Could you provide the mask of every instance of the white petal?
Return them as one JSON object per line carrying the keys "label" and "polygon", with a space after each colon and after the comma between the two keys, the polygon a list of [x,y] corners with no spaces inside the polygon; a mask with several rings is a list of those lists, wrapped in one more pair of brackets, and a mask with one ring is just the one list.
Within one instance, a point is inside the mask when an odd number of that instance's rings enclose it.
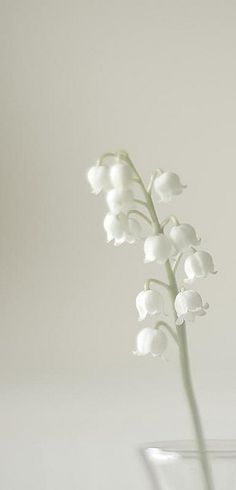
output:
{"label": "white petal", "polygon": [[157,356],[161,356],[166,349],[167,347],[168,342],[165,333],[160,330],[155,329],[151,345],[151,351],[152,355]]}
{"label": "white petal", "polygon": [[165,172],[157,176],[154,181],[154,188],[157,194],[160,201],[166,202],[170,201],[173,197],[178,195],[181,194],[184,187],[181,183],[178,175],[172,172]]}
{"label": "white petal", "polygon": [[167,346],[167,339],[165,334],[161,331],[150,327],[146,327],[140,331],[137,337],[136,341],[137,345],[137,349],[135,353],[138,355],[145,355],[150,353],[155,356],[159,356],[163,353]]}
{"label": "white petal", "polygon": [[127,164],[122,162],[119,162],[111,166],[110,171],[110,178],[112,185],[116,188],[126,188],[130,186],[132,184],[133,174],[131,167]]}
{"label": "white petal", "polygon": [[151,346],[153,338],[154,333],[154,329],[150,327],[145,327],[147,328],[142,329],[139,333],[136,340],[137,346],[137,354],[140,355],[145,355],[151,352]]}
{"label": "white petal", "polygon": [[196,275],[196,269],[194,265],[194,261],[193,256],[190,256],[186,258],[184,265],[184,270],[187,276],[187,279],[185,279],[185,282],[191,282],[195,279]]}
{"label": "white petal", "polygon": [[127,211],[128,208],[132,205],[133,208],[133,194],[131,190],[116,189],[112,189],[107,193],[106,200],[109,208],[112,213],[117,214]]}
{"label": "white petal", "polygon": [[186,250],[191,246],[194,246],[199,245],[200,241],[198,238],[194,229],[191,225],[187,224],[179,224],[181,225],[176,225],[171,228],[169,232],[169,236],[178,252],[182,252]]}
{"label": "white petal", "polygon": [[177,313],[178,319],[176,323],[178,324],[182,324],[183,320],[188,322],[189,321],[194,321],[196,315],[203,316],[205,312],[209,305],[207,303],[203,305],[201,296],[197,291],[193,290],[183,290],[176,296],[175,303],[175,308]]}
{"label": "white petal", "polygon": [[186,314],[188,310],[185,297],[184,292],[180,291],[177,295],[175,299],[175,308],[178,316],[180,316]]}
{"label": "white petal", "polygon": [[160,234],[148,237],[146,239],[144,243],[145,262],[149,262],[156,261],[160,264],[164,264],[171,256],[173,252],[172,245],[169,239],[164,234],[160,233]]}
{"label": "white petal", "polygon": [[211,256],[208,252],[202,251],[198,251],[188,257],[187,258],[185,262],[184,268],[188,279],[202,278],[207,276],[209,272],[210,273],[215,273],[213,260]]}
{"label": "white petal", "polygon": [[139,321],[141,321],[145,319],[146,318],[147,312],[144,301],[145,295],[144,297],[145,291],[142,291],[137,295],[136,300],[136,307],[139,314]]}
{"label": "white petal", "polygon": [[193,290],[187,290],[183,292],[185,299],[188,311],[192,311],[193,312],[200,308],[202,308],[203,305],[201,296],[200,295],[197,291]]}
{"label": "white petal", "polygon": [[98,194],[103,190],[108,190],[110,187],[110,182],[108,169],[106,166],[102,165],[95,165],[89,169],[87,176],[89,182],[91,186],[92,190],[94,194]]}
{"label": "white petal", "polygon": [[212,273],[213,275],[215,273],[213,260],[211,255],[207,252],[205,251],[199,251],[194,254],[196,260],[197,257],[198,265],[198,271],[196,271],[196,275],[197,275],[201,277],[205,277],[208,273]]}
{"label": "white petal", "polygon": [[162,297],[160,293],[154,290],[146,290],[145,292],[144,290],[143,300],[147,313],[151,315],[154,315],[161,312],[163,309],[163,301]]}
{"label": "white petal", "polygon": [[115,215],[111,213],[107,213],[105,217],[103,222],[104,228],[107,233],[107,240],[110,241],[113,239],[120,240],[124,237],[124,232],[123,230],[120,222],[118,216]]}

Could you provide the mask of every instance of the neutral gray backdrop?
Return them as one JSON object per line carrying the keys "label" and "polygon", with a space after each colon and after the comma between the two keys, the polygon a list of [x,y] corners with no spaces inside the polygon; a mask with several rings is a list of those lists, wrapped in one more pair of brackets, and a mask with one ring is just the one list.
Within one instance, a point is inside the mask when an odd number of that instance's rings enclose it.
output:
{"label": "neutral gray backdrop", "polygon": [[1,178],[0,182],[1,246],[0,409],[0,486],[2,490],[112,490],[149,489],[148,479],[137,453],[139,445],[153,440],[192,437],[192,432],[181,384],[176,350],[171,341],[167,353],[168,362],[133,356],[134,340],[139,328],[134,301],[147,275],[160,274],[157,266],[144,265],[142,245],[115,247],[106,245],[102,222],[105,211],[104,199],[91,196],[85,177],[87,170],[103,151],[126,148],[138,166],[145,180],[156,167],[177,171],[188,188],[180,198],[169,205],[160,206],[161,217],[174,212],[184,221],[193,223],[202,238],[203,247],[214,255],[218,275],[200,283],[199,290],[211,306],[207,316],[188,328],[192,368],[207,437],[236,437],[235,285],[236,269],[235,256],[236,114],[236,32],[235,28],[236,4],[233,0],[212,1],[170,0],[123,1],[1,0]]}

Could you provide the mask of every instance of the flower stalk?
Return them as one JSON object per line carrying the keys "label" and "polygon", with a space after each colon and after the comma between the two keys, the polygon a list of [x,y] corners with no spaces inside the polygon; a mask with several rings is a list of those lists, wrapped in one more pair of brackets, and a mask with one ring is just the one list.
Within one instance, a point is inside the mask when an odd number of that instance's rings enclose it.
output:
{"label": "flower stalk", "polygon": [[[190,369],[186,330],[186,326],[184,322],[177,330],[177,339],[179,350],[179,356],[183,383],[190,411],[194,430],[204,479],[204,484],[205,490],[213,490],[213,485],[211,471],[207,453],[199,409],[194,392]],[[166,273],[167,274],[172,307],[173,307],[174,317],[177,320],[176,312],[174,306],[175,297],[179,293],[175,274],[168,259],[165,265]],[[153,224],[154,231],[159,232],[161,228],[154,206],[151,196],[146,190],[143,181],[139,183],[143,189],[146,198],[148,194],[147,205]],[[141,178],[137,172],[137,177],[141,180]]]}
{"label": "flower stalk", "polygon": [[[146,237],[144,244],[145,262],[156,262],[164,265],[167,278],[167,283],[151,277],[145,281],[144,290],[139,293],[136,299],[136,306],[139,313],[139,320],[143,321],[147,315],[156,315],[164,312],[161,294],[151,288],[152,283],[164,288],[169,295],[177,333],[166,321],[158,321],[154,328],[146,327],[140,331],[137,337],[137,349],[134,354],[141,355],[151,354],[155,357],[161,357],[167,345],[167,340],[166,336],[160,327],[164,328],[173,338],[178,348],[181,373],[185,393],[189,408],[199,454],[199,459],[203,477],[203,490],[214,490],[212,477],[199,410],[194,391],[191,374],[187,341],[186,322],[194,321],[195,317],[204,315],[209,304],[203,305],[201,297],[195,290],[179,289],[176,276],[176,271],[181,259],[185,253],[191,251],[193,255],[187,256],[184,269],[187,276],[185,283],[191,282],[198,278],[206,277],[208,273],[215,273],[213,261],[209,253],[202,251],[197,251],[194,246],[198,246],[200,242],[193,227],[188,224],[181,224],[175,216],[170,216],[160,223],[152,198],[152,191],[155,190],[159,202],[169,202],[172,198],[181,194],[186,186],[182,185],[178,176],[172,172],[163,172],[160,168],[155,171],[147,188],[128,154],[124,150],[116,153],[105,153],[96,164],[102,166],[102,170],[92,167],[87,175],[94,194],[99,194],[102,190],[107,192],[107,203],[110,210],[104,221],[104,226],[107,233],[108,241],[114,240],[114,244],[118,245],[125,242],[132,243],[141,236],[138,224],[131,216],[133,214],[147,222],[152,228],[153,234]],[[109,170],[104,163],[107,157],[115,158],[115,162],[110,172],[111,187],[109,189]],[[136,199],[131,188],[134,183],[139,186],[143,195],[142,199]],[[145,207],[146,213],[136,209],[129,209],[133,201],[133,208],[138,205]],[[167,225],[172,225],[168,234],[165,229]]]}
{"label": "flower stalk", "polygon": [[[204,484],[205,490],[213,490],[213,485],[211,471],[207,453],[199,409],[194,392],[190,369],[186,330],[186,326],[184,322],[177,330],[177,339],[179,350],[179,356],[183,383],[190,411],[194,430],[204,479]],[[175,298],[178,293],[178,288],[175,274],[172,268],[169,259],[165,265],[166,272],[168,280],[169,288],[174,315],[175,320],[177,320],[174,304]],[[140,185],[144,191],[144,195],[147,199],[147,205],[153,224],[154,231],[159,232],[161,228],[150,193],[147,192],[139,174],[136,172],[137,176],[140,180]],[[136,170],[132,163],[133,168]]]}

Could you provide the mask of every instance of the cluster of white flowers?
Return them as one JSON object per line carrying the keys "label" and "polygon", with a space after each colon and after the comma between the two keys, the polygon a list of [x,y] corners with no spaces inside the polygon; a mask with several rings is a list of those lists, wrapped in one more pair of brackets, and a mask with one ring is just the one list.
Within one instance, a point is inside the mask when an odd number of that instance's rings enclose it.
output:
{"label": "cluster of white flowers", "polygon": [[113,157],[110,166],[99,162],[90,169],[87,176],[93,193],[97,195],[103,191],[105,195],[106,202],[109,210],[104,219],[104,228],[107,234],[107,242],[113,241],[116,246],[126,242],[131,244],[142,237],[142,229],[138,220],[128,214],[130,208],[135,209],[135,205],[133,189],[134,183],[134,173],[131,167],[117,155]]}
{"label": "cluster of white flowers", "polygon": [[[201,241],[197,235],[195,229],[189,224],[181,223],[175,218],[170,227],[165,226],[172,219],[167,219],[157,232],[152,231],[144,236],[142,228],[138,220],[130,215],[131,211],[135,211],[140,200],[135,199],[134,183],[141,182],[139,175],[135,172],[135,167],[131,164],[126,153],[115,154],[110,164],[104,164],[102,159],[88,171],[88,179],[94,194],[105,192],[106,201],[109,210],[104,219],[104,227],[107,234],[107,242],[113,241],[115,246],[125,242],[132,243],[139,239],[144,238],[144,263],[155,262],[159,264],[170,263],[173,273],[176,265],[182,256],[186,255],[183,268],[186,275],[183,282],[187,285],[191,284],[197,279],[207,277],[209,273],[215,274],[213,259],[209,253],[195,248],[200,245]],[[180,328],[183,323],[194,321],[195,317],[205,315],[208,304],[204,304],[200,295],[196,290],[181,288],[175,298],[174,305],[176,316],[176,325]],[[145,191],[151,199],[151,190],[155,191],[158,202],[169,202],[174,197],[180,195],[185,187],[181,183],[179,177],[175,173],[162,171],[158,169],[151,179],[152,184],[149,191]],[[137,337],[135,354],[140,355],[145,355],[150,353],[154,356],[161,356],[167,346],[167,338],[164,332],[158,327],[166,322],[158,322],[157,327],[146,327],[140,331]],[[137,296],[136,303],[140,321],[144,320],[148,315],[158,315],[163,314],[163,299],[161,294],[147,285]],[[145,217],[142,212],[136,211],[137,215]],[[149,223],[152,224],[152,215]]]}

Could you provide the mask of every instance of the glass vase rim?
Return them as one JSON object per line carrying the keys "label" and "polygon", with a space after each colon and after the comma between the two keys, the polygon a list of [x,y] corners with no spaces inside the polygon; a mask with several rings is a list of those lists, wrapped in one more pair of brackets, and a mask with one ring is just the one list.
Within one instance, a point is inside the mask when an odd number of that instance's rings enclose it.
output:
{"label": "glass vase rim", "polygon": [[[198,455],[199,451],[196,446],[196,442],[192,439],[171,439],[169,440],[162,440],[143,445],[141,449],[147,457],[156,452],[156,455],[158,455],[158,451],[163,454],[178,453],[182,455],[182,456],[192,454]],[[206,452],[210,454],[217,454],[230,455],[236,458],[236,439],[222,439],[217,438],[217,439],[205,439],[206,447]]]}

